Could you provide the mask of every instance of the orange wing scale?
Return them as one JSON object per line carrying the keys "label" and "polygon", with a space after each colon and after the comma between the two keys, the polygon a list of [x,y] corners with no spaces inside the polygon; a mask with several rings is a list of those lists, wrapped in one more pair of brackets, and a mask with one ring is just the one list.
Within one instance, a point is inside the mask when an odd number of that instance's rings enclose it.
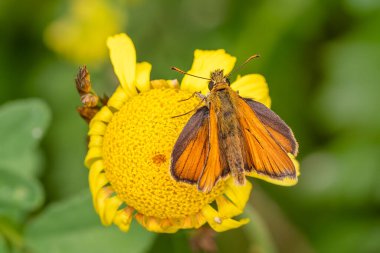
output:
{"label": "orange wing scale", "polygon": [[175,164],[174,171],[175,175],[182,181],[186,181],[196,183],[198,180],[203,170],[207,156],[209,148],[208,140],[209,128],[208,124],[205,124],[199,128],[197,134],[194,139],[191,140]]}
{"label": "orange wing scale", "polygon": [[254,112],[254,113],[259,119],[266,129],[278,144],[288,153],[290,153],[296,156],[298,152],[298,144],[291,129],[286,124],[280,117],[264,105],[256,101],[246,98],[242,98],[249,106]]}
{"label": "orange wing scale", "polygon": [[291,150],[290,145],[288,140],[269,127],[264,126],[253,110],[251,108],[243,99],[239,99],[238,104],[239,122],[241,126],[243,134],[243,140],[246,154],[245,155],[245,165],[247,170],[254,176],[269,182],[284,185],[294,185],[297,181],[295,166],[287,154],[288,150]]}
{"label": "orange wing scale", "polygon": [[292,153],[292,145],[290,141],[290,140],[285,137],[280,133],[275,130],[269,126],[266,125],[265,127],[267,130],[271,135],[278,143],[282,147],[283,147],[286,152],[291,153]]}
{"label": "orange wing scale", "polygon": [[171,169],[171,173],[174,178],[178,180],[193,184],[197,184],[200,191],[206,192],[210,192],[215,184],[221,176],[222,172],[222,167],[220,161],[217,127],[215,111],[210,106],[210,110],[204,106],[196,112],[189,121],[182,132],[175,145],[172,154]]}
{"label": "orange wing scale", "polygon": [[222,173],[223,167],[221,166],[219,145],[217,127],[217,118],[213,106],[210,106],[210,120],[209,124],[212,131],[209,131],[209,138],[210,147],[209,152],[206,163],[202,174],[198,182],[198,189],[204,192],[210,192],[213,187],[220,178]]}

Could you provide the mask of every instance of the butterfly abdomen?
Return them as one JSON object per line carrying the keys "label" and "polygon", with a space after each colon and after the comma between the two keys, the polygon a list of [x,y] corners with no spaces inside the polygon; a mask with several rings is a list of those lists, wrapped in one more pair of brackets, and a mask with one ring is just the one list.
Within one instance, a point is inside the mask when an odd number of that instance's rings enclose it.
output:
{"label": "butterfly abdomen", "polygon": [[225,176],[231,174],[237,184],[242,185],[245,183],[244,168],[244,162],[242,152],[241,136],[242,134],[237,116],[233,95],[228,88],[216,92],[214,96],[210,97],[211,101],[214,106],[217,118],[218,134],[221,164],[223,165],[223,175]]}

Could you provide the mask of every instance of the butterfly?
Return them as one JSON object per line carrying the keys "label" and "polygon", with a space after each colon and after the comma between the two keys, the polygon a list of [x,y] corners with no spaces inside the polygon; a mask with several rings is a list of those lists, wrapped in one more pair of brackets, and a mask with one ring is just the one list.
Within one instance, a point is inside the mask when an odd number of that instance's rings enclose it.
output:
{"label": "butterfly", "polygon": [[[297,173],[294,164],[288,154],[298,155],[298,144],[290,127],[276,114],[264,105],[252,99],[242,97],[230,87],[229,75],[224,75],[223,70],[218,69],[210,73],[210,78],[201,78],[209,80],[208,87],[210,91],[207,96],[199,95],[207,104],[199,108],[191,117],[180,134],[174,146],[171,156],[170,173],[175,180],[197,185],[198,190],[206,193],[210,192],[219,180],[228,176],[232,176],[236,185],[244,185],[246,181],[245,175],[250,175],[272,183],[283,185],[294,185],[297,181]],[[172,68],[180,73],[191,75],[177,68]],[[257,57],[255,54],[245,62]]]}

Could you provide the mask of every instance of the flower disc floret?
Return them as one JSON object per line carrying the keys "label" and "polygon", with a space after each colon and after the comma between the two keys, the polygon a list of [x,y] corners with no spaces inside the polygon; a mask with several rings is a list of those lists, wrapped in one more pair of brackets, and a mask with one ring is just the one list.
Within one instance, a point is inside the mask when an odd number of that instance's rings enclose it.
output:
{"label": "flower disc floret", "polygon": [[197,190],[197,186],[177,182],[170,176],[169,167],[171,153],[176,139],[191,115],[189,114],[178,117],[174,117],[193,110],[199,104],[199,100],[195,98],[180,102],[179,101],[191,97],[192,93],[176,89],[152,89],[129,99],[121,109],[115,113],[105,132],[103,146],[103,157],[105,168],[105,173],[113,188],[118,195],[126,204],[134,207],[137,211],[146,215],[161,218],[182,218],[198,212],[206,205],[213,201],[218,196],[222,194],[224,187],[223,181],[215,187],[210,194],[205,194]]}

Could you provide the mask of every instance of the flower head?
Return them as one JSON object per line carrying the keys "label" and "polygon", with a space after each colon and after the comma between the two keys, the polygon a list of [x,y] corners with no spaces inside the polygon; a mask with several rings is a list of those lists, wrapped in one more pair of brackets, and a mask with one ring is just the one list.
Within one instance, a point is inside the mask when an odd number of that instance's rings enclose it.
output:
{"label": "flower head", "polygon": [[[189,76],[184,77],[179,87],[177,80],[150,80],[151,65],[146,62],[136,63],[136,52],[132,41],[126,34],[120,34],[109,38],[107,44],[110,50],[110,57],[120,84],[105,106],[97,113],[90,123],[89,137],[90,135],[89,149],[85,163],[90,170],[89,179],[94,205],[104,225],[116,224],[122,231],[127,231],[133,217],[149,231],[171,233],[179,229],[198,228],[207,222],[215,231],[223,231],[238,227],[248,222],[248,219],[235,220],[233,217],[241,214],[248,200],[252,185],[248,182],[243,186],[236,186],[231,180],[219,181],[209,194],[198,191],[196,186],[176,181],[171,177],[169,169],[171,152],[178,136],[191,115],[188,114],[180,117],[173,117],[194,109],[199,102],[197,98],[180,101],[190,97],[194,91],[207,92],[207,81]],[[228,72],[232,70],[236,59],[222,50],[208,51],[196,50],[194,62],[189,73],[206,76],[213,70],[220,68]],[[269,106],[270,100],[265,79],[260,75],[255,74],[240,77],[230,86],[234,89],[238,89],[242,96],[252,98]]]}

